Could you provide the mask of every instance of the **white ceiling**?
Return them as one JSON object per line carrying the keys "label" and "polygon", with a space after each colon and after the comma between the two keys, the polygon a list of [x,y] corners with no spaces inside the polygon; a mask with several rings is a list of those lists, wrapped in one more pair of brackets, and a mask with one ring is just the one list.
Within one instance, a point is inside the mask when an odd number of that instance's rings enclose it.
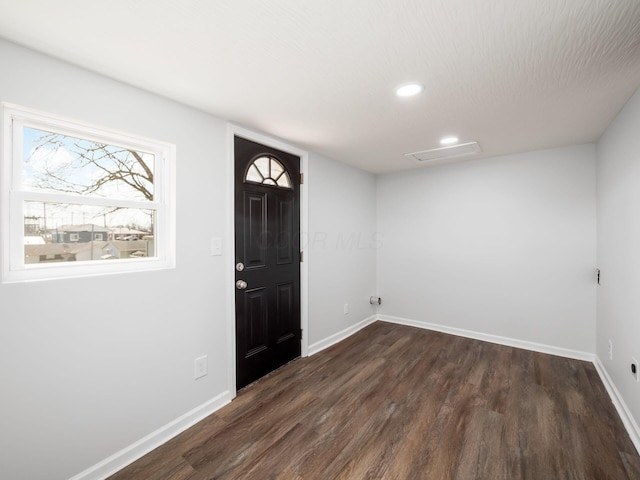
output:
{"label": "white ceiling", "polygon": [[[454,134],[463,142],[480,141],[484,157],[595,141],[640,84],[640,0],[111,0],[102,2],[83,0],[0,0],[0,36],[137,86],[375,173],[415,167],[403,154],[438,147],[440,137]],[[394,96],[394,86],[409,81],[420,81],[426,89],[419,97],[400,99]]]}

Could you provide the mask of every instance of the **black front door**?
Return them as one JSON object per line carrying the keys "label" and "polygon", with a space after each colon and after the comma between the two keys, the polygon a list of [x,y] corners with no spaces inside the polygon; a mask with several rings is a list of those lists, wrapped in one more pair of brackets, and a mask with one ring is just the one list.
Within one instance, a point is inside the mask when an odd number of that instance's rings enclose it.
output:
{"label": "black front door", "polygon": [[299,356],[301,351],[300,294],[300,254],[299,157],[235,136],[235,248],[236,270],[236,388],[241,388]]}

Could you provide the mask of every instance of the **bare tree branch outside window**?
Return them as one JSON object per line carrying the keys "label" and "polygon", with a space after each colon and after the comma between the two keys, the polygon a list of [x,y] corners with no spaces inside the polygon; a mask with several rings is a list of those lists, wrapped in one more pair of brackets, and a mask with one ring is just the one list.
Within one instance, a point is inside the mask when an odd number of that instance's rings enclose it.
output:
{"label": "bare tree branch outside window", "polygon": [[33,189],[39,191],[64,193],[78,198],[77,202],[40,204],[28,202],[26,216],[39,219],[40,230],[45,231],[57,226],[88,224],[106,227],[117,227],[153,233],[154,211],[146,209],[134,209],[115,206],[92,207],[83,204],[83,197],[89,196],[120,200],[150,202],[154,200],[154,154],[148,153],[33,128],[25,128],[23,135],[23,166],[24,182]]}
{"label": "bare tree branch outside window", "polygon": [[0,157],[1,169],[7,175],[0,175],[0,187],[8,200],[0,204],[5,222],[4,248],[0,249],[3,282],[66,278],[170,268],[175,268],[175,145],[160,141],[56,116],[17,106],[4,105],[2,111],[2,125],[5,155]]}
{"label": "bare tree branch outside window", "polygon": [[25,170],[28,176],[27,180],[34,187],[41,190],[106,197],[153,201],[154,196],[153,187],[154,178],[153,169],[153,155],[91,141],[71,137],[55,133],[45,132],[33,129],[25,129],[31,146],[25,161]]}

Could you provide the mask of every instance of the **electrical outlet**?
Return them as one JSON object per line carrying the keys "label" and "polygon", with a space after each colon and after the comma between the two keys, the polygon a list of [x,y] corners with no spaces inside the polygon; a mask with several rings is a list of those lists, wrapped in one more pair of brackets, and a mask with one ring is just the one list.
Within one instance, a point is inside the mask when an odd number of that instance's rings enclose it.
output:
{"label": "electrical outlet", "polygon": [[345,303],[343,307],[343,313],[344,315],[348,315],[349,313],[349,307],[348,303]]}
{"label": "electrical outlet", "polygon": [[608,354],[609,360],[613,360],[613,347],[612,340],[609,339],[608,342]]}
{"label": "electrical outlet", "polygon": [[207,360],[207,355],[194,359],[194,379],[197,379],[207,375],[208,371]]}
{"label": "electrical outlet", "polygon": [[640,378],[638,370],[639,364],[638,366],[638,361],[633,357],[632,356],[631,371],[632,375],[633,375],[636,380],[636,381],[640,381]]}

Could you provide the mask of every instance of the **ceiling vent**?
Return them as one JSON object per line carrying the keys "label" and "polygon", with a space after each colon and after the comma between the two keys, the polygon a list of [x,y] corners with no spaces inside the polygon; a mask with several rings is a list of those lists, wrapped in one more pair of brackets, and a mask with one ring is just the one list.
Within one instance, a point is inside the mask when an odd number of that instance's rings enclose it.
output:
{"label": "ceiling vent", "polygon": [[420,163],[427,163],[445,159],[467,156],[479,153],[482,151],[478,142],[469,142],[467,143],[433,149],[407,154],[404,155]]}

